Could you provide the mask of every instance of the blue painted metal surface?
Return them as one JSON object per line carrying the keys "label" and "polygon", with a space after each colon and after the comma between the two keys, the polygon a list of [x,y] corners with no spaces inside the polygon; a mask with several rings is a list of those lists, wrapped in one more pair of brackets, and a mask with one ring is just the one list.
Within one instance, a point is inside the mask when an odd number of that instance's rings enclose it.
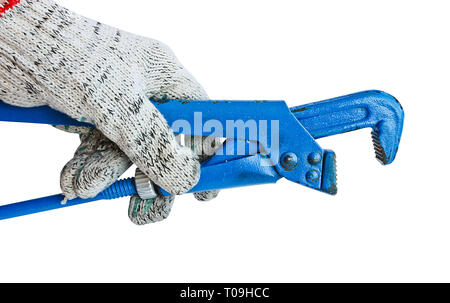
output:
{"label": "blue painted metal surface", "polygon": [[[186,121],[192,128],[175,128],[174,132],[189,135],[214,136],[230,138],[223,146],[222,151],[203,164],[200,182],[189,192],[196,192],[271,183],[275,183],[283,177],[289,180],[332,195],[337,193],[335,156],[334,152],[322,149],[314,139],[321,138],[368,127],[372,128],[377,159],[384,164],[390,164],[395,158],[402,132],[404,115],[399,102],[391,95],[378,91],[367,91],[342,97],[309,104],[289,109],[284,101],[201,101],[167,100],[152,101],[170,124],[175,126],[178,121]],[[119,181],[95,198],[87,200],[75,199],[62,206],[62,195],[28,201],[0,207],[0,219],[8,218],[100,200],[116,198],[135,194],[134,179]],[[94,127],[92,125],[76,121],[65,115],[48,107],[28,108],[19,108],[0,102],[0,121]],[[224,126],[221,130],[205,127],[202,122],[213,121],[225,126],[230,121],[266,121],[266,128],[258,131],[265,133],[266,140],[253,141],[249,132],[230,131]],[[241,142],[245,142],[245,153],[228,155],[225,151],[236,149]],[[275,134],[279,141],[279,150],[270,150]],[[163,190],[159,189],[163,195],[170,195]],[[277,122],[272,125],[271,121]]]}
{"label": "blue painted metal surface", "polygon": [[0,100],[0,121],[9,122],[31,123],[38,124],[60,125],[67,126],[82,126],[93,127],[93,125],[77,121],[71,118],[65,114],[50,108],[46,106],[36,107],[30,108],[18,107],[6,104]]}
{"label": "blue painted metal surface", "polygon": [[320,102],[313,103],[290,109],[292,112],[313,137],[317,139],[365,128],[373,128],[372,132],[378,160],[384,164],[389,164],[394,161],[402,134],[404,118],[404,111],[397,99],[390,95],[381,91],[367,91]]}
{"label": "blue painted metal surface", "polygon": [[87,203],[102,200],[111,200],[119,198],[131,196],[137,194],[134,179],[125,179],[117,182],[109,188],[94,198],[88,199],[84,199],[78,198],[65,202],[65,198],[62,194],[46,197],[36,199],[2,206],[0,206],[0,220],[8,219],[16,217],[38,213]]}

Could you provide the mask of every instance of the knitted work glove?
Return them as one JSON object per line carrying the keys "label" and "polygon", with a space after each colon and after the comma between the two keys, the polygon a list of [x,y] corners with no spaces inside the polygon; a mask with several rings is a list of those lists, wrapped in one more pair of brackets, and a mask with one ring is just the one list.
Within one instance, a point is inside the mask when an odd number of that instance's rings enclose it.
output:
{"label": "knitted work glove", "polygon": [[[49,0],[33,0],[11,1],[0,0],[0,99],[13,105],[27,107],[47,105],[80,121],[93,123],[98,130],[68,129],[80,133],[82,143],[74,157],[64,168],[61,177],[61,187],[68,200],[76,197],[87,198],[95,196],[111,184],[134,163],[155,183],[174,195],[185,193],[198,182],[200,170],[198,158],[190,149],[179,145],[165,120],[148,99],[152,98],[189,99],[204,100],[209,98],[203,89],[180,63],[169,48],[157,41],[130,34],[77,15]],[[174,199],[159,197],[150,201],[142,201],[137,197],[132,197],[130,206],[133,222],[140,224],[154,222],[167,217]],[[214,192],[196,195],[202,200],[208,200],[218,194]]]}
{"label": "knitted work glove", "polygon": [[[174,200],[174,196],[167,197],[159,196],[154,199],[144,200],[140,199],[138,195],[132,197],[130,202],[128,215],[132,222],[138,225],[153,223],[166,219],[170,213]],[[201,151],[199,158],[200,162],[206,161],[211,158],[211,157],[222,144],[221,140],[216,138],[215,139],[209,138],[208,139],[196,136],[191,136],[186,138],[188,142],[186,146],[191,146],[192,151]],[[194,193],[195,198],[200,201],[210,201],[218,196],[219,191],[207,191],[207,192]]]}

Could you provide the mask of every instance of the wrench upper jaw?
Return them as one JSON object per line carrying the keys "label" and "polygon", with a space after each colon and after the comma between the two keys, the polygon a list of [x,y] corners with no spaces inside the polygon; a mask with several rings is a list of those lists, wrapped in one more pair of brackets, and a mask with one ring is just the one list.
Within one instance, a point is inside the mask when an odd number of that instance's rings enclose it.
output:
{"label": "wrench upper jaw", "polygon": [[402,134],[404,122],[404,111],[399,101],[394,97],[382,91],[373,91],[371,96],[368,100],[366,105],[369,113],[369,120],[372,120],[372,133],[372,138],[374,146],[376,159],[383,165],[389,165],[395,160],[399,146]]}
{"label": "wrench upper jaw", "polygon": [[373,128],[372,136],[376,157],[381,164],[387,165],[393,162],[395,159],[402,133],[404,120],[404,112],[402,107],[397,99],[391,95],[381,91],[375,90],[371,90],[319,102],[309,104],[291,109],[293,114],[315,139],[336,135],[365,128]]}
{"label": "wrench upper jaw", "polygon": [[402,132],[403,122],[403,112],[399,112],[400,116],[401,124],[393,116],[390,120],[385,120],[377,124],[377,126],[373,128],[372,133],[372,139],[374,146],[376,159],[383,165],[389,165],[395,160],[399,146],[400,141]]}

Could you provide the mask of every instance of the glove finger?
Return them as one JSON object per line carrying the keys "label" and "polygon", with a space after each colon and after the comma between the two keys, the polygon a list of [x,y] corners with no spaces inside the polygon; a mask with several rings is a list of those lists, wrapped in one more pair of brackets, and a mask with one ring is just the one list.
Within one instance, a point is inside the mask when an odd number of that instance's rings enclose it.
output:
{"label": "glove finger", "polygon": [[63,168],[60,177],[60,186],[65,196],[68,200],[72,200],[78,196],[74,180],[76,179],[79,172],[84,166],[86,161],[95,149],[94,149],[98,142],[101,137],[99,133],[92,129],[57,125],[55,125],[54,128],[67,132],[72,133],[76,133],[80,135],[81,143],[77,149],[74,156]]}
{"label": "glove finger", "polygon": [[207,202],[217,198],[218,195],[220,191],[218,190],[214,191],[208,191],[204,192],[194,193],[194,196],[198,201],[203,202]]}
{"label": "glove finger", "polygon": [[76,152],[74,156],[63,169],[61,175],[61,188],[67,199],[71,200],[77,197],[86,198],[94,197],[117,180],[131,165],[126,155],[113,143],[96,130],[83,129],[80,137],[82,142]]}
{"label": "glove finger", "polygon": [[191,148],[199,157],[200,162],[204,162],[209,160],[216,152],[222,145],[223,139],[219,138],[210,137],[194,136],[185,136],[185,145]]}
{"label": "glove finger", "polygon": [[46,95],[32,77],[21,69],[19,67],[16,62],[11,61],[4,53],[12,53],[8,51],[8,47],[3,43],[0,47],[0,73],[2,76],[0,80],[0,99],[3,101],[16,106],[30,107],[31,106],[41,106],[47,104],[42,101],[46,99]]}
{"label": "glove finger", "polygon": [[137,195],[132,197],[130,201],[128,214],[131,221],[137,225],[143,225],[162,221],[168,217],[171,211],[175,198],[175,196],[169,196],[167,197],[159,196],[153,199],[144,200],[140,198]]}
{"label": "glove finger", "polygon": [[[209,160],[222,145],[223,140],[220,138],[205,137],[195,136],[188,136],[185,140],[185,144],[192,147],[190,148],[199,155],[200,162],[204,162]],[[205,191],[207,192],[194,193],[194,197],[199,201],[204,202],[210,201],[218,197],[219,191]]]}
{"label": "glove finger", "polygon": [[[172,84],[167,86],[157,93],[153,93],[153,99],[176,99],[199,100],[208,100],[209,98],[207,94],[203,88],[189,72],[185,68],[181,68],[171,74],[167,73],[162,74],[167,76],[166,83]],[[187,136],[185,140],[185,145],[190,147],[199,157],[199,161],[202,162],[209,160],[222,145],[222,141],[220,138],[216,138],[196,136]],[[217,197],[220,191],[210,191],[208,192],[197,193],[193,196],[198,200],[204,202],[209,201]],[[170,49],[163,45],[161,47],[156,49],[163,49],[165,55],[169,58],[169,61],[177,62],[178,67],[181,65],[173,54]],[[153,81],[158,77],[154,77],[150,71],[147,76]]]}
{"label": "glove finger", "polygon": [[[198,82],[182,65],[178,60],[170,48],[156,40],[152,40],[150,45],[145,48],[148,52],[144,62],[149,62],[150,69],[148,67],[145,77],[148,82],[147,89],[147,93],[154,99],[175,99],[198,100],[208,100],[209,98],[202,86]],[[207,161],[221,145],[221,140],[218,138],[205,138],[197,136],[187,136],[185,145],[190,147],[199,157],[200,162]],[[199,193],[193,195],[200,201],[208,201],[218,196],[218,191]],[[160,66],[164,71],[159,70],[152,61],[154,57],[166,62],[166,66]]]}
{"label": "glove finger", "polygon": [[196,155],[189,149],[178,144],[174,135],[167,122],[162,115],[150,101],[143,94],[134,100],[129,100],[120,106],[118,104],[107,118],[108,120],[97,124],[98,129],[118,145],[127,155],[132,162],[155,183],[167,191],[175,195],[184,193],[191,189],[198,182],[200,173],[200,164]]}
{"label": "glove finger", "polygon": [[60,177],[60,186],[64,195],[65,195],[66,199],[70,200],[74,199],[78,197],[77,192],[74,181],[76,178],[79,171],[83,167],[86,160],[89,156],[88,154],[84,154],[76,156],[67,163],[62,170]]}
{"label": "glove finger", "polygon": [[110,186],[124,173],[125,173],[132,164],[124,153],[115,145],[114,145],[107,149],[102,151],[98,151],[87,158],[83,166],[78,171],[75,179],[74,180],[74,188],[78,197],[85,199],[97,196],[101,192]]}

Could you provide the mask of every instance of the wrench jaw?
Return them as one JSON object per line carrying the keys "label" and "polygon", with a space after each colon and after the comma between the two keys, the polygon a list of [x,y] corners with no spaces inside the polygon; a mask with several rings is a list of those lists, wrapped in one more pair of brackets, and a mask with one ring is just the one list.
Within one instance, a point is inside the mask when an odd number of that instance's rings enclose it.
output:
{"label": "wrench jaw", "polygon": [[372,128],[372,136],[377,160],[384,165],[391,164],[395,159],[398,149],[402,133],[404,121],[404,112],[402,107],[397,99],[391,95],[381,91],[376,90],[372,90],[305,105],[299,107],[291,108],[291,112],[315,139],[317,139],[340,134],[365,128]]}
{"label": "wrench jaw", "polygon": [[337,172],[336,159],[336,155],[333,151],[329,150],[325,150],[324,153],[323,165],[322,174],[322,179],[320,191],[332,195],[336,195],[338,191],[337,186]]}
{"label": "wrench jaw", "polygon": [[[395,159],[398,149],[402,133],[404,121],[404,111],[398,100],[389,94],[376,90],[372,90],[349,95],[341,97],[291,108],[291,112],[309,133],[316,139],[340,134],[365,128],[372,128],[372,136],[376,157],[379,162],[384,165],[391,164]],[[319,191],[334,195],[337,193],[336,160],[336,156],[333,151],[325,150],[323,156],[322,179]]]}
{"label": "wrench jaw", "polygon": [[392,163],[395,159],[397,154],[402,133],[404,114],[402,110],[397,112],[398,116],[393,116],[390,120],[386,120],[378,124],[376,128],[375,126],[372,131],[372,139],[374,146],[376,159],[383,165],[388,165]]}
{"label": "wrench jaw", "polygon": [[374,122],[372,126],[372,139],[374,146],[376,159],[383,165],[389,165],[395,160],[398,150],[402,134],[404,122],[404,111],[399,101],[391,95],[381,91],[372,91],[366,105],[369,110],[370,114],[369,118]]}
{"label": "wrench jaw", "polygon": [[377,129],[373,129],[375,130],[372,130],[372,140],[374,145],[375,155],[377,160],[383,165],[387,165],[393,161],[391,161],[387,160],[389,159],[384,148],[383,147],[384,144],[381,143],[380,137],[380,133]]}

